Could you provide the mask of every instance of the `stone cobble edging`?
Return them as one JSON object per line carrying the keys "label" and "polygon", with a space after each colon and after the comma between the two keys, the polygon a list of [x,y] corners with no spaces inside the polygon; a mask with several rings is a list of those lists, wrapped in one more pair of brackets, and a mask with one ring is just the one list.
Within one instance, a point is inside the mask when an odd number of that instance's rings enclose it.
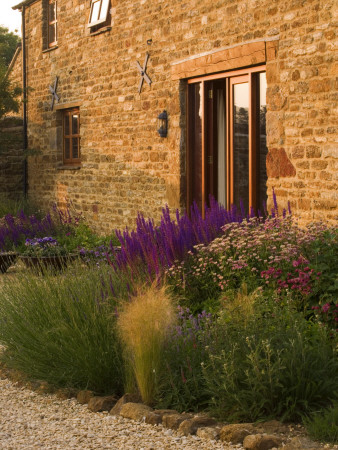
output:
{"label": "stone cobble edging", "polygon": [[[92,448],[119,448],[158,449],[181,448],[188,449],[265,450],[274,449],[293,450],[310,449],[314,450],[325,449],[329,450],[338,449],[338,445],[321,444],[308,439],[304,428],[299,425],[286,425],[274,420],[258,424],[229,424],[219,423],[214,419],[202,414],[180,413],[174,410],[157,410],[141,403],[141,398],[136,394],[126,394],[118,400],[115,396],[95,396],[92,391],[76,391],[67,389],[55,390],[44,381],[25,382],[20,374],[0,367],[0,447],[5,449],[14,448],[44,448],[48,449],[75,448],[83,449]],[[29,446],[34,436],[42,443]],[[126,434],[130,437],[129,442],[125,438]],[[70,423],[81,426],[71,427]],[[45,424],[48,418],[47,429]],[[20,429],[23,434],[20,438]],[[35,435],[37,429],[41,430]]]}

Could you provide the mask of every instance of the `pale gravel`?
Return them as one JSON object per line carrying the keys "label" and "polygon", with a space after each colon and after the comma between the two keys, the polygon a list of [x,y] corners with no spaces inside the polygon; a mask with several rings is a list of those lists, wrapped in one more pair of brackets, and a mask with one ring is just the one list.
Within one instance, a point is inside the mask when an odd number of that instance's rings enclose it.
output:
{"label": "pale gravel", "polygon": [[111,416],[106,413],[94,413],[88,410],[87,406],[79,404],[75,399],[61,400],[54,395],[48,394],[43,395],[18,386],[8,379],[0,379],[0,449],[6,450],[59,449],[65,450],[72,449],[126,449],[152,449],[156,450],[165,449],[189,449],[193,450],[214,449],[222,449],[227,450],[234,449],[243,450],[241,445],[228,446],[220,442],[201,439],[196,436],[183,437],[171,430],[162,427],[162,425],[154,426],[125,419],[119,416]]}

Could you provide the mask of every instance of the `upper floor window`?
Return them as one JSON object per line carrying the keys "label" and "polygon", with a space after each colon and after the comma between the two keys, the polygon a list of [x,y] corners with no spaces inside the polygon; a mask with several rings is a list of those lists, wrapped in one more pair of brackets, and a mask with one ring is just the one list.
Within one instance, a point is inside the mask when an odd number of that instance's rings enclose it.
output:
{"label": "upper floor window", "polygon": [[66,165],[78,165],[80,162],[80,112],[78,108],[66,110],[63,111],[63,163]]}
{"label": "upper floor window", "polygon": [[47,36],[48,48],[53,47],[57,45],[57,0],[48,0],[47,21]]}
{"label": "upper floor window", "polygon": [[110,24],[109,17],[110,0],[92,0],[90,13],[88,27],[101,27]]}

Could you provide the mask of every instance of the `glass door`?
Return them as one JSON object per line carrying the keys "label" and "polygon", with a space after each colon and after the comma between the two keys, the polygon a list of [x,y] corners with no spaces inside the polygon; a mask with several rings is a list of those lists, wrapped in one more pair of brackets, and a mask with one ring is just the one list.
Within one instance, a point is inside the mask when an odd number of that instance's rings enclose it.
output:
{"label": "glass door", "polygon": [[249,148],[250,144],[249,135],[249,126],[250,122],[249,111],[249,75],[230,78],[230,164],[231,169],[230,176],[230,203],[239,207],[241,202],[247,212],[249,205],[250,189]]}
{"label": "glass door", "polygon": [[188,80],[187,165],[187,209],[195,200],[203,214],[210,195],[227,208],[233,204],[238,207],[242,204],[247,213],[251,207],[256,209],[261,208],[267,197],[266,152],[266,79],[261,67],[240,71],[208,76],[194,80]]}

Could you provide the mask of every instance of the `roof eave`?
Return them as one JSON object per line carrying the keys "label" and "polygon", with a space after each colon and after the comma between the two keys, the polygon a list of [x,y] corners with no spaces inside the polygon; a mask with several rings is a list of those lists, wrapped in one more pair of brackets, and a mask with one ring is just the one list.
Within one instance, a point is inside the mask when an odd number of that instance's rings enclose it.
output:
{"label": "roof eave", "polygon": [[28,6],[33,3],[39,0],[25,0],[20,3],[12,7],[13,10],[22,10],[22,7],[24,7]]}

